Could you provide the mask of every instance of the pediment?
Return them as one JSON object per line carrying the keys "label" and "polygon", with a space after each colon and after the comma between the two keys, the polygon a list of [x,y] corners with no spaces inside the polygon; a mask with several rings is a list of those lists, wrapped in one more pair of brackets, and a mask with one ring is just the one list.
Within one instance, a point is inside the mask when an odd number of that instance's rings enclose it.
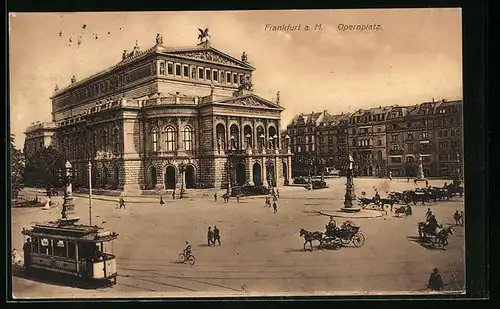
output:
{"label": "pediment", "polygon": [[183,51],[169,52],[169,54],[173,54],[177,56],[194,59],[213,62],[218,64],[234,66],[249,69],[253,69],[250,65],[244,62],[238,60],[228,55],[218,51],[212,48],[208,50],[199,50]]}
{"label": "pediment", "polygon": [[262,108],[277,109],[281,109],[283,108],[274,103],[259,97],[255,95],[245,95],[247,96],[240,97],[236,97],[229,100],[226,100],[220,103],[223,103],[241,106],[255,107]]}

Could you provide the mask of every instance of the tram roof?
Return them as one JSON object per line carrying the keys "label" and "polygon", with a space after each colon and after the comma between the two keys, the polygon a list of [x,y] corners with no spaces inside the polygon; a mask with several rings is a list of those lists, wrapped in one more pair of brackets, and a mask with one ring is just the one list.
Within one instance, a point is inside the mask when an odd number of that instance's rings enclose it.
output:
{"label": "tram roof", "polygon": [[33,236],[75,240],[95,242],[109,241],[117,238],[118,234],[113,232],[107,231],[103,228],[98,226],[94,226],[79,224],[75,223],[79,220],[76,219],[72,220],[60,220],[53,222],[49,222],[37,223],[27,230],[23,230],[22,234]]}

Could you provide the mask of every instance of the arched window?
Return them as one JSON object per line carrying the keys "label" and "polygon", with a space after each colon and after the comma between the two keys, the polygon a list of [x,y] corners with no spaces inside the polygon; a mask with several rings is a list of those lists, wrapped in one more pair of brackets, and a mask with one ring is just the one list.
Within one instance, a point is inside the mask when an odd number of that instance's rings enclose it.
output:
{"label": "arched window", "polygon": [[113,150],[115,153],[119,153],[120,151],[119,133],[119,129],[117,128],[116,127],[113,131]]}
{"label": "arched window", "polygon": [[164,129],[165,136],[165,146],[166,151],[175,151],[176,149],[176,133],[174,127],[170,126],[169,126]]}
{"label": "arched window", "polygon": [[98,147],[98,134],[95,130],[93,133],[93,137],[92,146],[93,153],[94,155],[97,151]]}
{"label": "arched window", "polygon": [[107,151],[108,147],[108,134],[107,130],[105,130],[103,131],[102,140],[102,149],[105,151]]}
{"label": "arched window", "polygon": [[183,134],[184,150],[187,151],[192,151],[193,149],[193,129],[189,126],[185,126],[184,129]]}
{"label": "arched window", "polygon": [[448,133],[447,130],[444,130],[443,132],[443,136],[446,137],[447,137]]}
{"label": "arched window", "polygon": [[151,131],[151,136],[152,150],[153,152],[157,152],[158,150],[158,132],[156,128],[152,128]]}
{"label": "arched window", "polygon": [[438,131],[438,136],[441,137],[443,136],[441,135],[443,135],[441,130]]}

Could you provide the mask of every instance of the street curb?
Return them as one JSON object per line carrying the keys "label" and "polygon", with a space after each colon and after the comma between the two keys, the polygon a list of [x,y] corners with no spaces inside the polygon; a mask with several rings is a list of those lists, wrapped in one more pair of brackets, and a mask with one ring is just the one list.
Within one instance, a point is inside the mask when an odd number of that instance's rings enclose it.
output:
{"label": "street curb", "polygon": [[366,219],[377,218],[381,217],[384,215],[382,213],[375,211],[372,212],[376,212],[379,214],[368,215],[358,216],[354,215],[355,213],[352,214],[348,213],[344,213],[338,214],[341,212],[339,211],[338,210],[336,214],[319,211],[319,214],[327,216],[330,216],[342,218],[361,219],[363,219],[368,218]]}

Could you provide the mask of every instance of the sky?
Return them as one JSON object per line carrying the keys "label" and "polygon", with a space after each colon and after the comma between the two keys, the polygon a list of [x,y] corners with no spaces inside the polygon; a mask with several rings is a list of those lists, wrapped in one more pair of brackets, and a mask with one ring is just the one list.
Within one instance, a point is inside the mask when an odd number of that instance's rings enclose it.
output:
{"label": "sky", "polygon": [[[73,74],[79,80],[105,69],[121,61],[123,50],[131,50],[137,41],[142,50],[155,46],[156,33],[162,33],[164,46],[193,46],[197,44],[198,28],[209,28],[211,46],[238,59],[244,51],[255,69],[252,80],[255,94],[272,100],[280,90],[280,103],[286,109],[282,114],[283,129],[296,114],[326,110],[330,113],[352,112],[360,108],[394,105],[413,105],[424,101],[462,98],[462,39],[461,10],[450,9],[328,10],[180,12],[106,12],[66,13],[10,13],[9,21],[10,127],[16,138],[16,147],[23,149],[24,131],[33,121],[51,121],[51,98],[56,84],[61,88],[68,85]],[[289,25],[301,25],[300,30],[282,31],[269,31],[270,26]],[[344,29],[344,25],[380,25],[364,31]],[[320,30],[313,30],[320,23]],[[309,31],[304,30],[306,25],[310,27]]]}

